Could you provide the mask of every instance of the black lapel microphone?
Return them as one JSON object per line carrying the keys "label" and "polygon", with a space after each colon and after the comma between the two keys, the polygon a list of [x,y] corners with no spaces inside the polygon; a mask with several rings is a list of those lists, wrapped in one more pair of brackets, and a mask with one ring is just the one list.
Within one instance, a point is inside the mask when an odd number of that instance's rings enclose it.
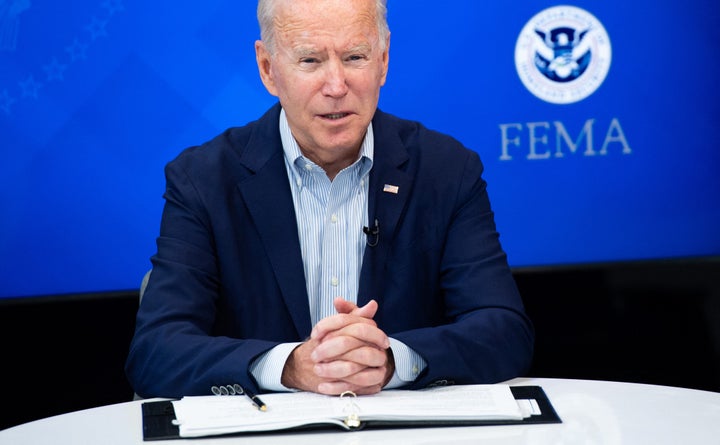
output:
{"label": "black lapel microphone", "polygon": [[379,235],[380,231],[378,221],[376,218],[374,221],[374,226],[370,227],[364,226],[362,230],[366,234],[367,238],[367,245],[371,247],[375,247],[379,241]]}

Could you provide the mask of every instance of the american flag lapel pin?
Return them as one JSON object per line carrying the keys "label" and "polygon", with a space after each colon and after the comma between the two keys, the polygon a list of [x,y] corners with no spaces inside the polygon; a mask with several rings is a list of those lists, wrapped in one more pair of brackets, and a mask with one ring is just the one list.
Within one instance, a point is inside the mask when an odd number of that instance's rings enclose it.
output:
{"label": "american flag lapel pin", "polygon": [[385,184],[383,190],[385,192],[390,193],[397,194],[399,190],[399,187],[395,185]]}

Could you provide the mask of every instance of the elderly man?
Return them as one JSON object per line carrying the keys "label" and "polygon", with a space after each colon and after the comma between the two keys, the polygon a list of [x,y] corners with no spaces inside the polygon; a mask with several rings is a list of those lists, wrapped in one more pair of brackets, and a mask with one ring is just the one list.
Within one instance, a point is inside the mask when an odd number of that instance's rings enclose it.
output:
{"label": "elderly man", "polygon": [[262,39],[255,44],[257,64],[264,85],[280,102],[254,123],[230,129],[209,142],[187,149],[166,166],[166,199],[151,277],[137,316],[137,325],[126,367],[129,380],[139,395],[174,397],[211,393],[211,387],[237,384],[256,392],[303,390],[335,395],[347,391],[368,395],[384,388],[417,388],[446,383],[492,383],[523,374],[531,362],[534,337],[497,234],[478,155],[450,137],[380,111],[376,106],[388,72],[390,40],[384,0],[260,0],[257,7]]}

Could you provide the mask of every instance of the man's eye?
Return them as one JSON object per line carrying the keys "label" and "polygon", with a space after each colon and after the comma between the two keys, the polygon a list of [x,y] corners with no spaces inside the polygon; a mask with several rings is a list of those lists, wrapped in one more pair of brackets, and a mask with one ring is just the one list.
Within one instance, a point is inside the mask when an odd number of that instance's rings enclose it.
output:
{"label": "man's eye", "polygon": [[361,61],[366,59],[367,58],[363,55],[352,55],[347,58],[348,61]]}
{"label": "man's eye", "polygon": [[301,64],[313,64],[318,62],[318,59],[314,58],[304,58],[300,59],[300,61]]}

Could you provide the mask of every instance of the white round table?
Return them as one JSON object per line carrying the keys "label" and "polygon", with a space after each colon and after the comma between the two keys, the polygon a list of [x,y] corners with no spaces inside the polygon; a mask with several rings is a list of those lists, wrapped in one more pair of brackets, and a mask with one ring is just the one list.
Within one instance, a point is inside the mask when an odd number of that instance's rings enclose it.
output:
{"label": "white round table", "polygon": [[[519,378],[506,382],[512,385],[538,385],[542,387],[562,420],[562,424],[541,424],[438,428],[371,429],[356,432],[334,431],[293,432],[196,439],[188,439],[197,445],[216,444],[276,444],[284,441],[296,445],[346,444],[350,445],[423,444],[496,444],[561,445],[596,444],[611,445],[620,444],[687,445],[720,443],[720,393],[664,386],[602,381],[536,378]],[[38,420],[0,431],[0,445],[122,445],[147,444],[142,437],[141,400],[88,409]],[[188,440],[165,441],[170,444]]]}

